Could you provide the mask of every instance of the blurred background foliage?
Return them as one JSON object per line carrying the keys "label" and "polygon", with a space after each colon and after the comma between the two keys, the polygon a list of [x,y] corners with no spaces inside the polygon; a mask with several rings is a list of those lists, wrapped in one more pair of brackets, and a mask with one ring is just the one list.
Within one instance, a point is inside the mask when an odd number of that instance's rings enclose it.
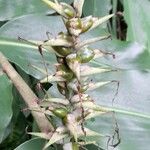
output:
{"label": "blurred background foliage", "polygon": [[[115,60],[108,57],[97,59],[91,62],[90,65],[97,67],[110,67],[120,71],[93,75],[91,78],[96,82],[101,81],[116,80],[120,82],[119,91],[113,105],[115,109],[121,109],[130,112],[134,111],[140,114],[144,114],[150,116],[150,61],[150,0],[85,0],[83,12],[83,16],[93,15],[94,16],[102,16],[118,12],[118,16],[113,18],[106,24],[104,24],[100,27],[83,35],[82,39],[109,33],[111,33],[113,39],[95,43],[91,47],[113,52],[116,56]],[[39,0],[32,0],[28,1],[22,0],[0,0],[0,51],[2,51],[19,73],[35,92],[40,95],[36,87],[36,84],[44,75],[33,67],[34,66],[43,69],[43,62],[41,56],[38,51],[37,47],[21,43],[16,39],[20,36],[26,39],[39,40],[43,40],[47,39],[45,32],[48,31],[54,36],[61,31],[65,31],[61,18],[57,16],[53,10],[51,10]],[[7,77],[0,69],[0,124],[0,150],[12,150],[16,148],[16,150],[41,150],[45,141],[38,138],[35,138],[27,135],[25,130],[27,126],[29,131],[36,131],[37,129],[36,125],[32,117],[28,111],[23,111],[26,107],[22,100],[22,99]],[[149,119],[116,113],[115,115],[119,128],[121,142],[116,149],[119,150],[149,150],[150,136],[150,119]],[[106,135],[112,135],[114,131],[114,118],[112,114],[107,114],[88,121],[86,124],[89,128]],[[113,97],[116,90],[116,84],[110,84],[89,93],[99,105],[111,106]],[[44,58],[48,66],[49,74],[54,72],[53,64],[55,63],[55,54],[44,52]],[[88,145],[85,147],[89,150],[102,148],[106,149],[106,139],[97,138],[97,145]],[[57,85],[53,84],[53,86],[47,85],[52,96],[59,96],[55,89]],[[49,150],[62,149],[57,145],[53,145]],[[72,0],[62,0],[68,3],[72,3]]]}

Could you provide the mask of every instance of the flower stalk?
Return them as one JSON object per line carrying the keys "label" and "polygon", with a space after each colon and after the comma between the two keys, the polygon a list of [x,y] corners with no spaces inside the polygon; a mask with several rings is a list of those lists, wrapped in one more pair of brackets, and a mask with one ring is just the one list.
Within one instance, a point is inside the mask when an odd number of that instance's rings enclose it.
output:
{"label": "flower stalk", "polygon": [[[41,47],[46,48],[51,47],[56,53],[57,65],[55,65],[56,69],[55,78],[56,80],[54,81],[52,75],[48,76],[48,80],[42,78],[41,82],[45,82],[47,81],[51,82],[53,81],[56,82],[58,90],[64,97],[65,100],[69,102],[65,106],[65,108],[61,107],[58,103],[54,105],[49,106],[49,103],[46,107],[50,107],[50,111],[57,117],[61,119],[63,125],[66,129],[70,140],[68,141],[69,147],[72,145],[71,149],[75,150],[79,149],[80,135],[85,136],[90,135],[91,131],[86,129],[84,125],[85,118],[90,118],[87,116],[91,116],[92,110],[98,107],[93,100],[89,95],[84,93],[88,90],[92,90],[103,85],[110,83],[110,81],[102,82],[95,84],[90,83],[88,77],[91,73],[90,66],[88,69],[85,64],[91,61],[95,56],[95,50],[90,48],[89,45],[95,42],[107,39],[111,36],[109,35],[103,36],[85,40],[86,41],[80,41],[79,38],[82,33],[90,31],[109,19],[115,15],[113,14],[100,18],[90,16],[82,18],[82,11],[84,3],[84,0],[74,0],[73,6],[60,2],[60,4],[57,0],[53,1],[45,0],[41,0],[44,2],[50,7],[56,11],[62,18],[67,31],[66,33],[60,32],[57,37],[54,45],[52,42],[53,39],[48,40],[41,45]],[[109,69],[92,68],[92,73],[95,72],[99,73],[102,72],[111,71]],[[46,146],[47,147],[52,143],[50,139]],[[64,143],[64,150],[66,147],[67,143]],[[96,50],[99,51],[102,56],[102,51]],[[90,106],[92,103],[94,107]],[[107,110],[103,111],[107,113]],[[92,133],[96,134],[92,130]],[[61,136],[58,139],[60,140]],[[52,98],[53,100],[56,98]]]}
{"label": "flower stalk", "polygon": [[[57,89],[64,98],[54,97],[49,97],[47,94],[39,104],[35,101],[39,99],[24,82],[16,72],[12,74],[14,71],[8,62],[6,61],[4,56],[0,52],[0,56],[4,59],[0,59],[0,63],[2,64],[3,68],[14,84],[24,99],[32,113],[32,114],[40,128],[41,132],[31,132],[28,134],[34,135],[47,140],[47,142],[43,149],[47,149],[51,144],[57,143],[62,144],[64,149],[79,150],[81,141],[89,136],[104,136],[85,127],[85,120],[90,118],[93,116],[109,112],[109,110],[105,109],[101,109],[94,101],[86,92],[97,88],[105,85],[111,82],[111,81],[100,82],[96,83],[92,83],[89,77],[92,74],[106,72],[111,71],[110,69],[102,68],[97,68],[88,66],[88,63],[96,57],[96,55],[100,57],[106,54],[105,53],[97,49],[96,50],[89,47],[90,44],[103,40],[108,39],[111,35],[106,35],[85,40],[86,41],[80,41],[80,35],[93,29],[100,25],[115,15],[113,14],[101,18],[90,16],[82,17],[82,11],[84,3],[84,0],[74,0],[73,6],[66,3],[60,2],[56,0],[51,1],[49,0],[41,0],[48,6],[56,11],[62,18],[67,32],[61,32],[55,37],[44,41],[39,43],[34,41],[28,41],[32,44],[36,45],[38,49],[43,58],[42,50],[45,49],[50,51],[54,51],[56,55],[57,64],[55,64],[56,71],[54,74],[48,75],[44,78],[39,81],[41,83],[53,82],[57,84]],[[54,122],[52,123],[48,120],[58,119],[60,123]],[[85,140],[84,145],[87,144]],[[15,73],[15,79],[13,78]],[[9,66],[9,69],[6,67]]]}

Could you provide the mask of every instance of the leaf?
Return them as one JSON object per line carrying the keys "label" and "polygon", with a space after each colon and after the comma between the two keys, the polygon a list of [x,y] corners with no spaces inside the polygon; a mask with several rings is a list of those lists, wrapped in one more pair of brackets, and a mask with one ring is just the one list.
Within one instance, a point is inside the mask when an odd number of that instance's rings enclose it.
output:
{"label": "leaf", "polygon": [[111,7],[111,1],[109,0],[94,0],[88,1],[90,0],[85,0],[84,8],[83,11],[84,15],[89,16],[87,15],[92,15],[97,17],[99,16],[101,17],[109,14]]}
{"label": "leaf", "polygon": [[[144,145],[148,145],[150,137],[150,131],[148,127],[150,123],[149,119],[150,115],[149,107],[150,107],[149,99],[150,95],[149,85],[150,83],[149,62],[150,56],[147,52],[147,48],[141,44],[134,42],[123,42],[112,40],[114,41],[107,41],[100,43],[96,43],[93,47],[112,51],[116,56],[116,60],[108,57],[96,59],[90,63],[90,66],[97,67],[99,66],[101,68],[104,64],[110,67],[115,68],[119,71],[114,72],[110,72],[101,74],[102,75],[96,74],[90,78],[93,79],[93,82],[105,81],[112,80],[116,80],[120,82],[119,90],[118,95],[115,99],[113,105],[114,111],[117,110],[116,114],[116,118],[119,123],[121,142],[118,149],[120,150],[129,149],[133,149],[142,150]],[[98,88],[93,91],[88,92],[92,98],[96,101],[96,104],[108,106],[112,106],[112,100],[117,89],[116,85],[112,82],[112,83],[100,88]],[[100,117],[96,117],[95,121],[92,124],[90,120],[87,126],[91,129],[95,129],[94,131],[107,135],[110,134],[111,136],[114,124],[112,123],[113,117],[108,114],[106,115],[100,115]],[[100,138],[102,139],[97,139],[97,144],[106,148],[106,143],[108,139],[104,139]],[[121,114],[125,112],[127,114]],[[145,138],[139,138],[145,136]]]}
{"label": "leaf", "polygon": [[[119,71],[124,70],[122,71],[129,70],[148,70],[150,69],[149,62],[150,55],[147,50],[147,47],[143,45],[136,42],[125,42],[117,40],[107,40],[94,44],[96,45],[92,45],[93,48],[98,48],[96,49],[104,50],[109,52],[113,52],[116,58],[114,59],[111,58],[111,56],[107,56],[107,55],[102,58],[98,58],[92,61],[92,67],[93,65],[96,67],[105,65],[113,68],[113,70],[115,69]],[[93,31],[92,35],[94,36],[95,34]]]}
{"label": "leaf", "polygon": [[[31,139],[18,146],[18,147],[14,149],[16,150],[34,150],[34,149],[38,150],[42,150],[44,146],[45,142],[45,140],[38,138],[35,138]],[[56,150],[52,147],[51,147],[46,150]]]}
{"label": "leaf", "polygon": [[[135,0],[129,1],[131,0],[127,0],[125,1],[124,2],[124,11],[125,19],[128,25],[127,36],[127,40],[131,41],[135,41],[147,46],[148,46],[148,50],[150,51],[149,45],[150,43],[149,37],[150,33],[149,27],[150,23],[150,14],[148,12],[150,8],[150,2],[149,0],[145,0],[142,4],[140,0]],[[136,21],[136,25],[135,23]]]}
{"label": "leaf", "polygon": [[[92,82],[109,81],[116,80],[120,82],[118,94],[113,104],[115,108],[121,110],[125,110],[129,112],[136,112],[140,114],[150,114],[150,105],[149,101],[150,93],[149,89],[150,81],[150,75],[149,73],[150,67],[149,63],[150,55],[148,51],[148,46],[140,43],[134,42],[126,42],[115,40],[109,40],[105,41],[101,41],[91,45],[92,48],[96,48],[102,50],[108,50],[116,54],[116,59],[112,59],[112,57],[108,56],[104,56],[104,58],[99,58],[92,61],[88,64],[92,67],[102,68],[104,66],[119,70],[115,72],[110,72],[92,75],[88,77],[94,80]],[[41,40],[46,39],[45,33],[47,29],[51,31],[56,35],[61,29],[61,32],[64,28],[63,24],[60,18],[39,16],[35,15],[31,15],[16,19],[16,21],[9,22],[0,28],[0,32],[1,36],[10,37],[17,37],[19,33],[23,37],[27,39],[37,40]],[[124,150],[129,149],[143,150],[144,145],[149,145],[150,134],[149,131],[149,120],[144,118],[137,117],[129,115],[124,115],[118,112],[116,117],[119,122],[119,126],[122,140],[119,149]],[[34,50],[29,50],[25,49],[24,53],[20,53],[22,49],[14,48],[12,54],[11,51],[12,47],[10,47],[8,51],[6,51],[8,47],[4,46],[2,49],[6,56],[11,60],[11,56],[13,62],[19,65],[30,74],[32,74],[36,77],[40,78],[42,76],[37,72],[33,71],[29,71],[28,65],[22,65],[25,59],[26,63],[30,62],[33,64],[34,60],[39,60],[41,56]],[[103,87],[88,92],[92,98],[96,101],[96,104],[103,105],[108,107],[112,106],[112,100],[117,88],[116,84],[112,83]],[[112,117],[107,116],[101,117],[97,117],[93,123],[89,122],[87,126],[93,130],[93,129],[99,133],[106,135],[107,134],[112,134]],[[98,29],[99,30],[93,30],[82,36],[83,39],[88,39],[98,35],[102,32]],[[106,148],[107,139],[104,140],[97,138],[97,142],[101,145]],[[44,59],[52,64],[53,64],[54,56],[49,55]],[[59,97],[56,92],[56,87],[54,87],[52,91],[53,97]],[[16,60],[18,59],[17,55],[21,57],[20,61]],[[40,56],[38,57],[32,57],[36,55]],[[32,19],[32,22],[28,21]],[[14,55],[14,51],[18,51],[15,53]],[[40,65],[37,62],[36,65]]]}
{"label": "leaf", "polygon": [[100,147],[93,144],[90,144],[83,146],[89,150],[105,150],[100,148]]}
{"label": "leaf", "polygon": [[0,101],[0,115],[1,113],[0,120],[0,143],[7,137],[5,136],[9,136],[5,133],[5,131],[7,128],[11,120],[13,112],[12,111],[12,98],[13,100],[12,91],[12,85],[10,81],[6,76],[7,75],[1,75],[0,78],[0,94],[1,92]]}
{"label": "leaf", "polygon": [[[62,29],[64,29],[62,22],[59,17],[46,17],[42,15],[30,15],[28,16],[24,16],[23,18],[19,18],[15,20],[10,21],[0,28],[0,32],[1,36],[6,37],[0,39],[1,51],[7,56],[9,60],[15,63],[21,67],[26,73],[30,74],[39,79],[43,77],[44,74],[39,71],[34,67],[31,66],[35,66],[38,68],[45,69],[43,60],[39,52],[37,47],[29,45],[29,43],[23,43],[19,41],[8,39],[10,38],[17,39],[18,37],[19,36],[28,40],[42,40],[47,39],[46,35],[46,31],[47,31],[54,26],[56,27],[52,34],[56,35],[60,30],[57,28],[60,28],[62,24]],[[52,67],[55,62],[55,55],[51,53],[44,53],[43,51],[44,59],[51,60],[51,63],[47,62],[47,69],[49,65],[50,66],[49,73],[53,74],[54,68],[55,67]],[[30,22],[30,26],[28,23],[30,19],[33,22]],[[34,31],[33,30],[32,26],[36,27]],[[39,24],[39,22],[44,22],[43,24]],[[26,28],[30,29],[30,31],[28,30],[27,32]],[[47,24],[45,21],[47,20]],[[49,18],[51,18],[52,19],[47,19]],[[34,34],[29,34],[32,33]],[[43,33],[43,38],[42,36]],[[20,57],[15,57],[18,56]]]}
{"label": "leaf", "polygon": [[25,2],[27,1],[22,0],[18,1],[19,0],[12,0],[14,1],[8,0],[4,0],[6,1],[0,0],[0,12],[1,16],[0,17],[0,21],[3,21],[12,19],[12,18],[28,14],[34,13],[38,13],[42,12],[44,13],[48,12],[50,13],[54,12],[49,10],[51,9],[47,9],[44,4],[43,4],[41,0],[32,0]]}
{"label": "leaf", "polygon": [[[126,115],[118,115],[116,114],[118,126],[119,126],[119,133],[121,138],[121,142],[119,146],[116,148],[119,150],[124,150],[128,149],[131,150],[133,149],[142,150],[144,145],[149,145],[150,139],[149,134],[150,136],[149,125],[149,120],[144,119],[140,118],[131,117]],[[94,128],[94,131],[97,132],[101,132],[101,134],[108,135],[112,135],[115,127],[114,120],[111,114],[106,114],[108,115],[102,115],[104,116],[94,118],[94,120],[92,121],[87,122],[87,126],[92,129]],[[109,138],[99,138],[99,140],[97,136],[97,144],[101,147],[106,148],[106,143],[108,139]],[[146,150],[148,150],[147,147]],[[143,137],[144,135],[144,139]]]}
{"label": "leaf", "polygon": [[[28,45],[26,44],[22,44],[15,40],[0,38],[0,41],[1,49],[0,49],[8,59],[12,62],[17,64],[22,69],[27,73],[32,75],[37,78],[41,78],[43,77],[43,73],[42,73],[33,67],[34,65],[38,67],[43,69],[44,66],[42,58],[40,54],[35,46]],[[53,57],[52,55],[48,55],[48,53],[46,54],[52,61]],[[51,70],[50,70],[51,72],[53,71]],[[16,57],[17,56],[19,57]]]}

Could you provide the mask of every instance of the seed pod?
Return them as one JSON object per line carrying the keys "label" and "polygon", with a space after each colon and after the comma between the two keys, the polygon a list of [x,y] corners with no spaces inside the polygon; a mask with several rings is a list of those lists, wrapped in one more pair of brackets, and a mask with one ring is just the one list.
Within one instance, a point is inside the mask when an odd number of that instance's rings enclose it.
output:
{"label": "seed pod", "polygon": [[62,64],[59,64],[57,67],[57,73],[55,74],[59,73],[60,73],[60,74],[63,78],[67,80],[71,80],[73,76],[73,73],[69,68]]}
{"label": "seed pod", "polygon": [[73,18],[74,17],[74,13],[71,9],[65,8],[64,11],[66,15],[70,18]]}
{"label": "seed pod", "polygon": [[[52,47],[54,50],[58,55],[59,57],[60,55],[64,57],[72,53],[73,51],[73,49],[69,47],[61,46],[54,46]],[[69,43],[71,42],[71,44],[73,40],[72,40],[71,36],[63,32],[60,32],[57,37],[58,39],[62,39]]]}
{"label": "seed pod", "polygon": [[69,18],[70,19],[76,16],[76,13],[74,9],[72,9],[74,8],[69,5],[65,3],[59,3],[62,5],[64,12],[68,19]]}
{"label": "seed pod", "polygon": [[81,63],[86,63],[90,61],[92,58],[93,60],[94,55],[95,55],[93,50],[86,47],[84,47],[84,48],[80,50],[77,52],[77,56]]}
{"label": "seed pod", "polygon": [[82,93],[86,91],[87,91],[87,90],[89,87],[87,83],[83,85],[81,85],[80,92]]}
{"label": "seed pod", "polygon": [[57,46],[53,46],[53,48],[56,52],[57,53],[62,56],[64,57],[72,53],[73,51],[71,48],[67,47]]}
{"label": "seed pod", "polygon": [[82,23],[80,18],[74,18],[70,20],[69,20],[66,22],[66,26],[68,30],[71,35],[78,36],[82,31]]}
{"label": "seed pod", "polygon": [[72,37],[66,33],[63,32],[59,32],[58,34],[58,38],[66,39],[68,41],[72,41]]}
{"label": "seed pod", "polygon": [[74,18],[69,20],[66,22],[67,29],[68,28],[70,28],[71,27],[75,29],[81,29],[82,27],[82,23],[80,18]]}
{"label": "seed pod", "polygon": [[92,19],[88,21],[84,24],[83,23],[82,32],[83,33],[87,31],[91,28],[93,24],[93,20]]}
{"label": "seed pod", "polygon": [[62,119],[66,117],[68,113],[68,111],[64,108],[57,108],[51,111],[55,114],[53,115],[55,115],[60,118]]}

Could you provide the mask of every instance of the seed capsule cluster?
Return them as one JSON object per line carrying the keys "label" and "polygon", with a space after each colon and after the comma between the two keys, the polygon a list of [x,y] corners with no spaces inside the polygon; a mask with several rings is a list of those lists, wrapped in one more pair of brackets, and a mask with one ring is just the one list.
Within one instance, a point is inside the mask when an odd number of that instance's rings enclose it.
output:
{"label": "seed capsule cluster", "polygon": [[[70,46],[66,47],[65,45],[59,46],[53,46],[54,51],[56,51],[56,55],[58,62],[57,67],[56,65],[57,70],[56,74],[58,75],[58,72],[61,77],[65,79],[65,81],[61,81],[57,82],[57,86],[60,93],[65,96],[65,97],[70,103],[69,107],[72,107],[71,111],[68,114],[71,113],[77,109],[78,109],[79,114],[75,117],[80,117],[82,121],[78,122],[78,126],[82,126],[82,131],[83,129],[84,134],[86,134],[84,130],[83,123],[85,115],[86,110],[82,105],[82,101],[86,101],[88,96],[88,100],[91,100],[90,96],[86,95],[86,98],[84,92],[88,89],[88,83],[86,82],[87,78],[82,78],[80,72],[81,72],[80,68],[82,64],[87,63],[91,60],[93,59],[95,54],[93,49],[89,48],[88,45],[86,45],[80,48],[81,49],[76,48],[77,42],[79,38],[80,34],[81,34],[89,30],[93,23],[92,17],[83,18],[79,18],[79,17],[75,15],[76,10],[72,7],[71,9],[66,9],[68,10],[64,12],[67,12],[65,17],[63,16],[62,15],[67,31],[67,33],[59,33],[59,37],[61,34],[61,37],[68,41],[72,43],[72,46]],[[64,119],[68,115],[63,110],[62,113],[53,113],[57,116],[61,118],[63,116]],[[62,110],[62,108],[57,108],[53,111],[56,112]],[[80,103],[79,107],[77,108],[73,105],[77,103]],[[66,116],[64,117],[64,113],[65,115],[66,114]],[[84,80],[84,82],[81,81]]]}
{"label": "seed capsule cluster", "polygon": [[[85,93],[89,86],[89,82],[88,77],[84,76],[85,77],[81,76],[81,67],[85,64],[91,61],[95,56],[95,50],[89,47],[89,43],[96,42],[94,40],[83,42],[87,44],[81,44],[80,37],[81,34],[88,31],[93,29],[113,16],[114,15],[109,15],[102,18],[97,18],[90,16],[82,18],[81,15],[82,9],[81,4],[83,7],[83,0],[79,1],[75,0],[72,6],[65,3],[60,3],[56,0],[54,2],[47,0],[42,0],[57,12],[62,18],[67,31],[66,33],[62,32],[59,33],[56,39],[56,42],[59,38],[59,42],[54,45],[50,45],[56,53],[57,62],[56,67],[56,71],[55,76],[59,77],[64,80],[56,81],[58,90],[65,98],[66,101],[68,101],[68,104],[62,107],[56,105],[52,108],[51,112],[56,116],[62,120],[63,124],[68,130],[69,135],[74,142],[76,142],[80,134],[86,136],[87,134],[84,125],[84,118],[90,114],[91,110],[83,105],[84,102],[93,102],[92,98],[87,94]],[[43,43],[43,47],[48,45],[52,41]],[[75,143],[72,147],[78,147]]]}

